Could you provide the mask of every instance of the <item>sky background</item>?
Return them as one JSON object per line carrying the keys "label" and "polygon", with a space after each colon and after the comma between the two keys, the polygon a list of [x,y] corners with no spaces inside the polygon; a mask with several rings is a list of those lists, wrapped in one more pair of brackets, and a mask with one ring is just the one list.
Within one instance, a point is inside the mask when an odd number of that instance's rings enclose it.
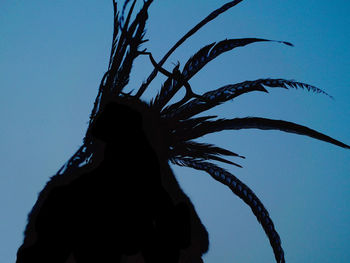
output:
{"label": "sky background", "polygon": [[[44,185],[48,180],[81,145],[100,80],[107,68],[112,34],[112,4],[109,0],[41,1],[0,0],[0,121],[0,158],[1,162],[0,185],[0,262],[7,263],[14,262],[16,251],[21,244],[27,215]],[[178,49],[165,65],[168,70],[179,60],[182,66],[192,54],[205,45],[228,38],[256,37],[289,41],[295,44],[294,48],[275,43],[258,43],[226,53],[210,63],[190,81],[195,92],[199,93],[242,81],[270,77],[292,79],[317,86],[332,95],[335,99],[301,90],[269,89],[270,93],[252,93],[246,94],[209,112],[224,117],[258,116],[291,121],[308,126],[349,144],[350,140],[350,82],[349,78],[350,60],[350,2],[343,0],[306,0],[302,1],[246,0],[219,17],[201,30]],[[248,185],[254,191],[268,209],[282,240],[287,262],[350,263],[350,151],[306,137],[274,131],[242,130],[225,132],[204,137],[201,141],[216,143],[244,156],[246,160],[237,160],[244,168],[229,167],[230,171]],[[226,187],[213,180],[209,175],[187,168],[175,168],[175,172],[183,188],[193,201],[210,235],[210,249],[204,259],[206,263],[247,262],[274,262],[274,256],[268,240],[250,209]],[[227,1],[161,0],[151,5],[147,35],[150,40],[145,45],[158,61],[181,36],[208,14]],[[137,89],[153,68],[147,58],[140,58],[133,69],[129,88]],[[144,99],[150,98],[158,90],[164,78],[160,77],[151,87]]]}

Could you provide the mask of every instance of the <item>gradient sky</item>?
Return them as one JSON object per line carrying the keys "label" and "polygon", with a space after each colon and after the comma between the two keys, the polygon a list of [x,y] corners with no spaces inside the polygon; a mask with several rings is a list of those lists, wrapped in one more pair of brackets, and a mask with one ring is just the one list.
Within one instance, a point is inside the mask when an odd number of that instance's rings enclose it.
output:
{"label": "gradient sky", "polygon": [[[0,157],[2,169],[0,176],[0,262],[14,262],[16,250],[21,243],[27,215],[45,183],[81,145],[100,80],[107,67],[112,31],[112,3],[108,0],[43,1],[0,0],[0,29],[0,120]],[[191,81],[192,88],[199,93],[237,82],[269,77],[292,79],[317,86],[332,95],[335,99],[301,90],[269,90],[271,94],[259,93],[248,93],[209,112],[214,114],[229,117],[259,116],[296,122],[325,133],[348,144],[350,143],[350,82],[349,78],[350,60],[350,2],[343,0],[306,0],[302,1],[246,0],[213,21],[178,49],[165,66],[168,70],[179,60],[182,66],[189,57],[204,45],[227,38],[256,37],[289,41],[295,44],[294,48],[275,43],[258,43],[226,53],[212,62]],[[243,130],[226,132],[204,137],[201,141],[214,142],[246,157],[238,161],[244,168],[230,167],[230,171],[252,188],[268,209],[282,240],[287,262],[350,263],[350,151],[306,137],[274,131]],[[211,247],[205,258],[206,263],[224,262],[274,262],[274,257],[267,238],[250,209],[226,187],[213,180],[209,175],[186,168],[174,168],[181,185],[193,201],[210,235]],[[192,26],[226,1],[162,0],[154,3],[150,9],[147,37],[151,40],[144,45],[158,59]],[[129,88],[137,89],[153,68],[147,58],[140,58],[132,71]],[[145,99],[155,94],[164,78],[160,77],[151,87]]]}

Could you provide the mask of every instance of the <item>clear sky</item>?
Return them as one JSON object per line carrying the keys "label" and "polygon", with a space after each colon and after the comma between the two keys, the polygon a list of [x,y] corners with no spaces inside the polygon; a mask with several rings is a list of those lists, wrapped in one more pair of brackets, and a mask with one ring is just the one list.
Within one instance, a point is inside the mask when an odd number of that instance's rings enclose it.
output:
{"label": "clear sky", "polygon": [[[80,146],[100,80],[107,67],[112,31],[112,5],[110,0],[43,1],[1,0],[0,5],[0,120],[0,157],[2,169],[0,176],[0,262],[14,262],[16,250],[21,243],[27,215],[45,183]],[[343,0],[306,0],[302,1],[246,0],[209,24],[183,45],[169,60],[165,67],[169,69],[178,61],[183,65],[190,56],[204,45],[227,38],[256,37],[289,41],[295,44],[294,48],[274,43],[255,44],[229,52],[212,62],[191,81],[192,88],[199,93],[233,83],[260,78],[277,77],[296,80],[314,85],[333,95],[335,99],[301,90],[271,90],[270,94],[249,93],[214,109],[211,113],[227,117],[259,116],[298,122],[350,144],[350,46],[350,2]],[[239,161],[243,169],[231,167],[230,171],[252,188],[266,206],[281,236],[287,262],[350,263],[350,151],[306,137],[274,131],[243,130],[238,132],[230,131],[204,137],[201,141],[214,142],[246,157]],[[273,252],[263,231],[249,208],[228,189],[204,173],[185,168],[174,168],[181,185],[192,199],[210,235],[211,247],[205,258],[206,263],[224,262],[274,262]],[[151,7],[147,35],[150,40],[145,45],[157,60],[192,26],[226,1],[172,0],[155,1]],[[152,69],[148,59],[141,58],[131,74],[130,89],[138,87]],[[163,79],[159,77],[144,98],[149,98],[158,90]]]}

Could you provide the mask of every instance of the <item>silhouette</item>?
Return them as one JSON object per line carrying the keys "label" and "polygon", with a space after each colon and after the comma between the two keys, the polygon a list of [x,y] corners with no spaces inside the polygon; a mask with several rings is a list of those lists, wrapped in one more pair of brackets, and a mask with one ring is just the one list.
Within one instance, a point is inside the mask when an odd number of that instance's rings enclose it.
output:
{"label": "silhouette", "polygon": [[[211,161],[242,167],[228,158],[245,158],[229,150],[210,144],[194,141],[207,134],[227,130],[249,129],[278,130],[307,136],[349,149],[350,146],[307,127],[286,121],[255,117],[224,119],[216,119],[217,116],[197,115],[246,93],[255,91],[267,93],[267,88],[302,89],[330,96],[324,91],[311,85],[291,80],[264,78],[227,85],[202,94],[194,93],[190,83],[191,78],[216,57],[236,48],[259,42],[272,42],[292,46],[289,42],[255,38],[227,39],[206,45],[188,59],[181,70],[178,62],[171,71],[163,68],[164,63],[178,47],[205,25],[243,0],[229,1],[211,13],[190,30],[157,62],[152,53],[139,47],[147,41],[144,37],[149,5],[154,1],[145,0],[138,13],[133,16],[136,0],[126,0],[121,11],[118,13],[117,3],[113,0],[114,14],[114,29],[108,70],[102,78],[83,144],[50,181],[41,193],[28,219],[24,242],[18,253],[17,262],[63,262],[68,259],[79,262],[113,261],[118,262],[202,262],[202,255],[208,251],[209,241],[207,232],[196,212],[192,202],[181,189],[168,163],[204,171],[221,183],[227,186],[249,206],[266,233],[278,263],[286,262],[279,235],[267,210],[252,190],[235,176]],[[135,92],[126,93],[124,89],[128,84],[134,60],[140,56],[148,56],[155,69]],[[167,77],[158,94],[149,102],[142,101],[141,97],[159,72]],[[175,103],[170,102],[182,87],[186,89],[185,97]]]}
{"label": "silhouette", "polygon": [[91,130],[94,137],[104,142],[104,153],[101,163],[95,168],[88,172],[72,178],[54,177],[48,184],[45,197],[41,194],[40,198],[45,198],[39,207],[33,211],[31,217],[35,222],[36,239],[30,247],[24,247],[19,250],[17,262],[64,262],[72,254],[77,262],[106,262],[112,260],[118,263],[123,254],[130,255],[141,252],[145,262],[178,262],[180,248],[189,247],[190,233],[189,208],[183,203],[176,205],[162,185],[161,181],[159,161],[143,130],[142,118],[141,114],[125,105],[109,102]]}

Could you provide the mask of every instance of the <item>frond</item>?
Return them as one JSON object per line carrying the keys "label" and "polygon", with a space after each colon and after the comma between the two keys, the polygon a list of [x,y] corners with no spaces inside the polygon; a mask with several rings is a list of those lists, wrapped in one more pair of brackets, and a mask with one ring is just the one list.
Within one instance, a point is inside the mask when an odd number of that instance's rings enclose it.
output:
{"label": "frond", "polygon": [[304,126],[290,122],[281,120],[276,120],[264,118],[254,117],[248,117],[244,118],[224,119],[212,121],[205,121],[192,130],[191,134],[183,135],[182,140],[189,140],[200,137],[207,134],[221,131],[225,130],[229,130],[252,129],[250,128],[265,130],[278,130],[290,133],[293,133],[307,136],[323,141],[345,148],[350,149],[350,146],[345,144],[326,135]]}
{"label": "frond", "polygon": [[270,217],[268,212],[262,203],[259,199],[250,188],[233,175],[225,170],[211,163],[206,162],[199,160],[188,158],[176,158],[172,159],[173,163],[181,166],[185,166],[204,171],[208,173],[216,180],[229,187],[233,193],[243,200],[251,209],[258,221],[262,226],[268,238],[273,249],[276,260],[279,263],[283,263],[285,262],[283,250],[281,246],[281,241],[279,235],[275,229],[272,219]]}

